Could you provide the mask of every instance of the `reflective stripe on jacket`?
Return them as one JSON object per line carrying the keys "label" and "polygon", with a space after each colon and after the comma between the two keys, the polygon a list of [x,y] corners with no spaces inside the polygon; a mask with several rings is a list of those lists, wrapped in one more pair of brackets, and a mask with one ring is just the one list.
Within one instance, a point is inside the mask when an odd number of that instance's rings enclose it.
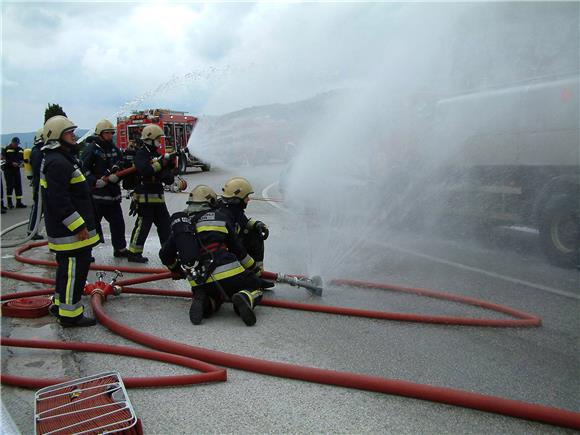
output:
{"label": "reflective stripe on jacket", "polygon": [[[93,205],[89,187],[76,159],[64,150],[59,148],[45,150],[45,156],[41,164],[40,179],[46,230],[50,249],[57,252],[69,252],[91,247],[99,243],[100,239],[96,231]],[[89,234],[89,238],[85,240],[78,240],[76,234],[86,228]]]}

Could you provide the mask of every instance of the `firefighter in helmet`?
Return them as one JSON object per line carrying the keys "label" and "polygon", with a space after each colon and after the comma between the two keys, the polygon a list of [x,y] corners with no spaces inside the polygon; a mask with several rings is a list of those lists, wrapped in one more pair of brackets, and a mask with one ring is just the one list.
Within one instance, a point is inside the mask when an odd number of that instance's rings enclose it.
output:
{"label": "firefighter in helmet", "polygon": [[56,292],[51,312],[57,316],[59,322],[63,327],[76,326],[91,326],[96,323],[96,319],[85,316],[81,298],[91,262],[91,249],[101,241],[96,229],[90,188],[80,168],[80,163],[76,158],[77,147],[74,130],[78,127],[66,117],[59,115],[47,120],[42,131],[45,144],[42,149],[45,154],[40,170],[40,182],[48,244],[50,250],[56,253],[57,268],[56,275]]}
{"label": "firefighter in helmet", "polygon": [[149,124],[143,128],[134,158],[134,165],[137,170],[137,185],[132,195],[131,214],[137,214],[137,219],[131,237],[128,256],[129,262],[145,263],[149,259],[142,255],[145,243],[152,225],[155,224],[160,242],[162,245],[170,236],[169,214],[165,201],[163,184],[170,185],[174,182],[173,168],[175,163],[167,155],[163,156],[158,153],[157,149],[161,144],[161,138],[165,136],[162,128],[154,124]]}
{"label": "firefighter in helmet", "polygon": [[[44,145],[43,134],[43,128],[40,128],[36,133],[34,139],[34,145],[32,148],[29,159],[32,170],[31,179],[31,185],[33,189],[33,203],[31,208],[31,212],[29,216],[28,234],[31,234],[35,228],[38,213],[42,213],[38,208],[38,200],[40,176],[40,168],[44,155],[42,149]],[[32,240],[39,240],[44,238],[37,232],[32,238]]]}
{"label": "firefighter in helmet", "polygon": [[260,278],[248,270],[254,266],[254,260],[249,256],[235,233],[235,226],[229,215],[217,208],[217,195],[209,186],[199,185],[190,192],[186,210],[171,215],[171,236],[163,245],[159,253],[162,263],[174,272],[174,276],[188,279],[191,285],[193,297],[189,315],[191,322],[196,325],[200,324],[203,318],[208,318],[218,311],[223,302],[231,300],[237,315],[249,326],[255,325],[256,319],[254,309],[262,299],[262,289],[273,287],[273,283]]}
{"label": "firefighter in helmet", "polygon": [[128,253],[125,235],[125,225],[121,203],[122,196],[119,184],[120,179],[116,174],[123,164],[123,155],[113,142],[113,136],[115,132],[115,127],[110,121],[103,119],[96,124],[94,140],[86,146],[81,157],[84,172],[88,182],[92,189],[93,200],[95,207],[95,219],[98,232],[103,237],[101,222],[103,217],[109,224],[114,257],[127,257]]}
{"label": "firefighter in helmet", "polygon": [[26,205],[22,201],[22,185],[20,168],[24,165],[24,154],[23,150],[20,146],[20,139],[17,137],[12,137],[10,144],[3,148],[2,149],[2,159],[5,161],[3,170],[6,183],[7,198],[8,208],[14,208],[12,193],[14,190],[16,201],[16,208],[26,208]]}
{"label": "firefighter in helmet", "polygon": [[229,214],[235,225],[235,231],[249,255],[255,260],[255,265],[252,269],[259,277],[263,270],[264,248],[264,241],[269,237],[269,229],[263,222],[246,217],[245,210],[250,200],[250,195],[254,192],[252,187],[248,180],[242,177],[233,177],[227,181],[222,189],[222,194],[220,204],[220,209],[226,213]]}

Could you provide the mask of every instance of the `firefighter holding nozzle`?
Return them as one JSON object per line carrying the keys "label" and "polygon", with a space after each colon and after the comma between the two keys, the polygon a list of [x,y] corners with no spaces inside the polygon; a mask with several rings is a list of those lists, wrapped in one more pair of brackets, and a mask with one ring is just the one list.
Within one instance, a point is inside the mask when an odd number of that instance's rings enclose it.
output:
{"label": "firefighter holding nozzle", "polygon": [[165,201],[163,184],[170,185],[174,182],[174,162],[169,155],[160,155],[157,150],[161,143],[161,139],[164,135],[163,129],[156,124],[149,124],[143,128],[134,158],[134,165],[137,170],[137,185],[132,195],[131,214],[136,214],[137,218],[132,233],[127,257],[129,262],[144,263],[149,259],[142,255],[147,238],[152,225],[155,224],[161,246],[170,237],[169,214]]}
{"label": "firefighter holding nozzle", "polygon": [[264,288],[272,288],[275,283],[259,278],[253,271],[256,262],[247,252],[235,233],[235,224],[229,215],[218,208],[217,195],[209,186],[198,185],[190,193],[186,209],[171,216],[171,234],[168,240],[163,244],[159,254],[161,261],[173,272],[176,279],[187,278],[191,286],[193,298],[189,314],[191,322],[196,325],[201,324],[203,318],[209,318],[220,309],[223,302],[231,300],[235,311],[248,327],[256,323],[255,307],[260,303]]}
{"label": "firefighter holding nozzle", "polygon": [[248,254],[255,260],[255,265],[252,270],[260,277],[263,270],[264,250],[264,241],[269,237],[269,229],[263,222],[246,216],[245,211],[250,200],[250,195],[254,193],[253,189],[248,180],[242,177],[233,177],[227,181],[222,189],[223,193],[220,199],[220,210],[228,215],[234,223],[235,232],[241,241]]}

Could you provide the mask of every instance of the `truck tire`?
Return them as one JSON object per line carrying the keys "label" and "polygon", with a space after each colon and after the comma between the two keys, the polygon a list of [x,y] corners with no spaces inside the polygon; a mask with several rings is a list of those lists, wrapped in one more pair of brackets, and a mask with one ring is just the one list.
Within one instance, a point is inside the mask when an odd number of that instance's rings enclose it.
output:
{"label": "truck tire", "polygon": [[559,195],[550,199],[546,204],[542,213],[539,228],[540,240],[543,251],[551,263],[557,266],[568,268],[576,267],[580,267],[580,206],[577,199],[570,195]]}
{"label": "truck tire", "polygon": [[187,156],[184,154],[179,154],[178,165],[178,171],[179,175],[182,175],[186,173],[187,169]]}

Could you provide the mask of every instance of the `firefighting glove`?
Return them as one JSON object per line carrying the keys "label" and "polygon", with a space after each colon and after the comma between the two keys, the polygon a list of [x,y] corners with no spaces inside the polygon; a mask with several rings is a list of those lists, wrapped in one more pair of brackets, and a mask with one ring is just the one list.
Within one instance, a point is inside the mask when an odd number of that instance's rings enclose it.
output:
{"label": "firefighting glove", "polygon": [[172,279],[175,280],[186,279],[187,275],[185,271],[179,262],[175,262],[177,263],[167,268],[172,272]]}
{"label": "firefighting glove", "polygon": [[114,174],[109,175],[108,177],[108,181],[112,183],[118,183],[120,179],[117,175],[113,173]]}
{"label": "firefighting glove", "polygon": [[138,209],[138,203],[136,200],[132,199],[130,205],[129,216],[133,216],[137,215]]}
{"label": "firefighting glove", "polygon": [[269,230],[267,226],[263,222],[259,221],[257,221],[254,225],[254,227],[257,232],[260,236],[262,240],[266,240],[268,238],[269,234]]}
{"label": "firefighting glove", "polygon": [[102,179],[98,179],[95,184],[95,188],[97,188],[97,189],[105,187],[107,183],[104,179],[100,178]]}

